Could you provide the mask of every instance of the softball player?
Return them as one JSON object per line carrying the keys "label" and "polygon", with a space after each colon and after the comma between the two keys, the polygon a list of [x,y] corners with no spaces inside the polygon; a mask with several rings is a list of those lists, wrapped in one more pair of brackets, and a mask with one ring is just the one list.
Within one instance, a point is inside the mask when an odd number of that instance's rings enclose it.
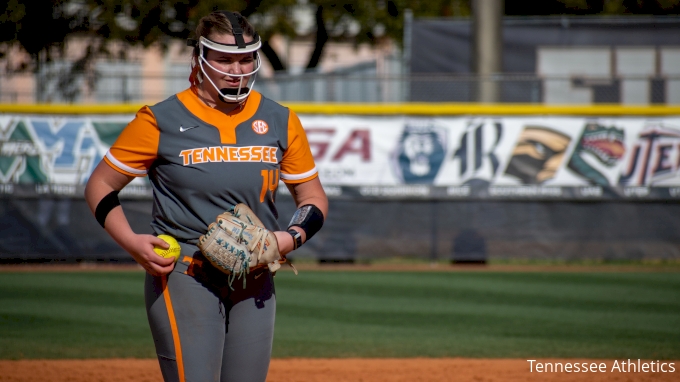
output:
{"label": "softball player", "polygon": [[[248,274],[245,287],[239,282],[229,285],[227,275],[213,267],[196,247],[197,241],[217,215],[240,202],[248,205],[276,237],[279,249],[283,255],[298,247],[320,229],[327,213],[328,202],[320,182],[305,133],[295,113],[251,90],[261,63],[258,51],[261,45],[259,37],[247,20],[238,13],[218,11],[202,18],[197,28],[192,61],[191,87],[153,106],[142,108],[122,133],[90,177],[85,193],[89,205],[99,222],[119,245],[127,251],[146,270],[145,295],[148,317],[163,377],[167,381],[265,381],[271,354],[276,304],[273,276],[267,267],[258,268]],[[153,213],[151,226],[155,235],[138,234],[132,231],[117,198],[118,191],[136,177],[147,175],[153,188]],[[280,230],[274,201],[280,178],[289,189],[299,207],[286,231]],[[158,256],[153,251],[154,246],[168,247],[157,234],[168,234],[180,241],[181,253],[178,262]]]}

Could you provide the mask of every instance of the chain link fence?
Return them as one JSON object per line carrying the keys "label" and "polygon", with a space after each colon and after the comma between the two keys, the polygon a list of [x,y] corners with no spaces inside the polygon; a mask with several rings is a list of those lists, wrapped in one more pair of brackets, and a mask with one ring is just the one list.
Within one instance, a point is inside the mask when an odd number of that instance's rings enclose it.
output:
{"label": "chain link fence", "polygon": [[[541,77],[529,74],[506,74],[483,78],[474,76],[445,74],[437,75],[384,76],[372,74],[335,73],[331,74],[315,73],[300,75],[279,75],[269,78],[260,76],[255,83],[255,89],[270,98],[280,102],[345,103],[454,102],[480,102],[483,90],[487,92],[484,99],[489,100],[489,91],[494,102],[508,103],[561,104],[593,104],[680,105],[680,76],[594,77]],[[171,75],[143,75],[131,65],[130,70],[124,73],[104,71],[92,75],[78,74],[66,74],[38,75],[30,73],[0,75],[0,103],[79,103],[96,104],[119,103],[156,103],[188,87],[188,73],[179,73]]]}

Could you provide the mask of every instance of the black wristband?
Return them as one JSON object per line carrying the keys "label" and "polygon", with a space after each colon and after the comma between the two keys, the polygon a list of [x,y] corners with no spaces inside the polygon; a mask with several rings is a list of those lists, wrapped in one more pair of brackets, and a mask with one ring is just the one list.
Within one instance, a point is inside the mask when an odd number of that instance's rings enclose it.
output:
{"label": "black wristband", "polygon": [[112,191],[101,199],[97,206],[95,210],[95,216],[100,225],[104,228],[107,215],[109,214],[112,209],[120,205],[120,200],[119,202],[118,195],[119,191]]}
{"label": "black wristband", "polygon": [[291,229],[290,228],[287,232],[292,236],[294,244],[294,250],[298,249],[303,243],[302,242],[301,233],[295,230]]}
{"label": "black wristband", "polygon": [[299,226],[306,234],[306,241],[309,241],[321,228],[324,222],[324,218],[323,214],[319,208],[312,204],[307,204],[297,209],[287,228],[294,226]]}

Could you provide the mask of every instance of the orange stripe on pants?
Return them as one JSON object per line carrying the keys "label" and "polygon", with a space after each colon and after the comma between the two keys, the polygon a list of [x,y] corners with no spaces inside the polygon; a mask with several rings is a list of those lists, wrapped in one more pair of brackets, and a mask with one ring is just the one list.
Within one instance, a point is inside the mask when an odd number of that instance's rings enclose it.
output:
{"label": "orange stripe on pants", "polygon": [[171,328],[175,350],[176,360],[177,365],[178,369],[179,381],[184,382],[185,380],[183,363],[182,352],[180,344],[180,340],[176,321],[173,308],[169,290],[167,284],[167,275],[162,275],[162,283],[163,293],[164,299],[168,313]]}

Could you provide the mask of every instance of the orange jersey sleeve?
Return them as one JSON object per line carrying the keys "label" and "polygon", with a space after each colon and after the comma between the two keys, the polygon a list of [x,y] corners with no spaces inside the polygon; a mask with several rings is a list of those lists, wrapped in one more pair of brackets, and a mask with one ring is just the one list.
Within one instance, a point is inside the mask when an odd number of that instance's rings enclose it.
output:
{"label": "orange jersey sleeve", "polygon": [[281,178],[284,183],[294,184],[295,183],[302,183],[317,177],[318,173],[305,132],[297,115],[291,110],[289,110],[288,129],[288,149],[284,152],[281,163]]}
{"label": "orange jersey sleeve", "polygon": [[138,177],[146,175],[153,161],[156,159],[157,155],[160,133],[155,117],[147,105],[138,111],[135,117],[123,130],[117,139],[106,154],[104,160],[114,169],[126,175]]}

